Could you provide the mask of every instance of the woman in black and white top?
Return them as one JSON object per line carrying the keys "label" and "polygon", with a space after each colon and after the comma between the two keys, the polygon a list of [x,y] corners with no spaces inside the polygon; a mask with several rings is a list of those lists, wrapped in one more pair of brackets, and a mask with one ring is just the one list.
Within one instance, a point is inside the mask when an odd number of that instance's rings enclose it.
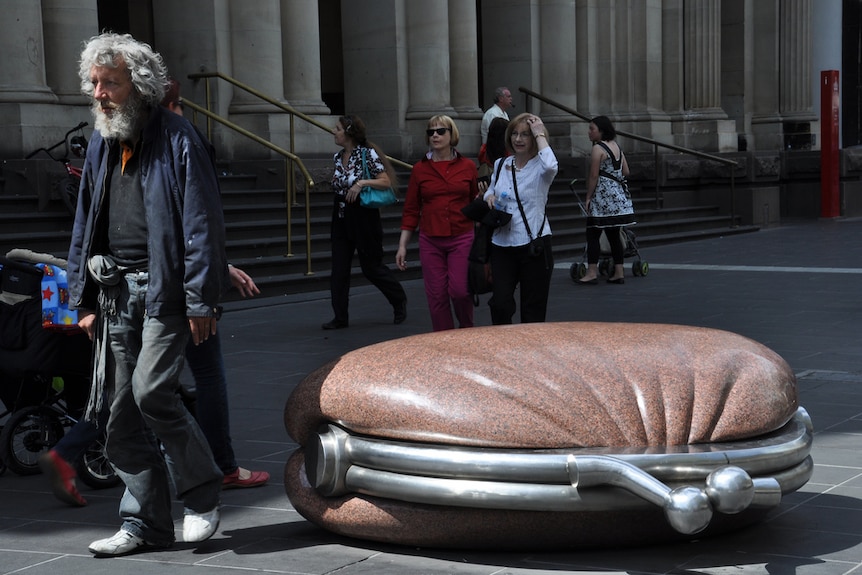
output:
{"label": "woman in black and white top", "polygon": [[590,285],[597,283],[601,233],[606,234],[614,263],[614,271],[607,281],[613,284],[624,284],[624,246],[621,234],[624,226],[635,223],[631,199],[622,183],[623,178],[629,175],[629,168],[624,155],[619,146],[615,141],[616,132],[609,118],[605,116],[594,117],[589,126],[588,135],[593,144],[591,155],[591,166],[587,181],[586,209],[587,213],[587,260],[588,266],[585,276],[575,283]]}
{"label": "woman in black and white top", "polygon": [[[343,149],[334,155],[334,170],[332,179],[333,199],[331,234],[332,249],[331,296],[334,319],[321,325],[326,330],[346,328],[349,324],[348,307],[351,268],[353,256],[357,253],[362,272],[369,281],[379,289],[393,308],[394,324],[405,322],[407,297],[404,290],[389,268],[382,262],[383,252],[383,235],[379,209],[360,206],[359,195],[363,186],[381,189],[395,186],[395,173],[387,158],[377,146],[367,140],[365,125],[358,116],[345,115],[339,118],[333,131],[335,143]],[[370,178],[364,180],[363,155]]]}
{"label": "woman in black and white top", "polygon": [[548,143],[548,133],[540,117],[525,112],[517,116],[509,124],[506,131],[506,146],[511,155],[496,161],[490,185],[484,195],[485,201],[493,208],[505,211],[512,215],[511,222],[494,230],[490,258],[493,281],[493,295],[489,301],[492,323],[496,325],[512,323],[516,307],[514,292],[520,283],[520,314],[522,323],[545,321],[550,283],[553,267],[550,224],[545,213],[549,189],[558,171],[558,161]]}

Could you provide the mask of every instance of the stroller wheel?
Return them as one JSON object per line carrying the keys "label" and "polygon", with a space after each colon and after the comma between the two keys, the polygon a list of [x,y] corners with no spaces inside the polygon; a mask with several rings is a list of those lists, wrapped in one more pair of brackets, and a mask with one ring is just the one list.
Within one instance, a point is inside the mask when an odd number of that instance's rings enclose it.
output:
{"label": "stroller wheel", "polygon": [[114,487],[120,483],[120,479],[116,474],[108,459],[105,449],[105,438],[104,433],[101,433],[98,439],[89,446],[81,459],[76,466],[78,475],[82,482],[91,487],[97,489],[104,489]]}
{"label": "stroller wheel", "polygon": [[32,406],[14,412],[4,426],[3,431],[0,435],[0,455],[8,468],[20,475],[31,475],[40,473],[38,462],[40,456],[52,448],[64,434],[63,424],[58,413],[49,407],[43,406]]}
{"label": "stroller wheel", "polygon": [[646,276],[649,271],[649,265],[646,261],[638,260],[635,264],[637,271],[636,275],[642,276]]}
{"label": "stroller wheel", "polygon": [[574,281],[578,281],[586,275],[587,267],[586,263],[580,262],[576,262],[571,265],[570,270],[570,278]]}

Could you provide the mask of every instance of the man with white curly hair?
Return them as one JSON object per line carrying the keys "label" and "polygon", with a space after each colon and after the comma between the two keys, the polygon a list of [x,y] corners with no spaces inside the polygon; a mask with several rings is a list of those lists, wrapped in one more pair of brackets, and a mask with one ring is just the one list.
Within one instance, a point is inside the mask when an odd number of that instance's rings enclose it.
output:
{"label": "man with white curly hair", "polygon": [[162,56],[129,35],[106,33],[89,39],[82,52],[79,72],[84,93],[92,98],[96,129],[87,152],[69,255],[68,273],[70,301],[79,311],[79,325],[94,340],[97,353],[88,414],[94,414],[108,401],[111,410],[107,426],[107,455],[126,487],[119,509],[124,524],[114,536],[93,542],[88,549],[97,556],[118,556],[172,545],[175,539],[171,505],[171,482],[161,448],[171,457],[175,491],[184,504],[183,540],[196,543],[212,536],[219,524],[219,496],[223,478],[205,438],[177,393],[186,342],[201,343],[215,333],[219,298],[228,286],[223,217],[215,169],[205,144],[190,123],[159,106],[169,82]]}

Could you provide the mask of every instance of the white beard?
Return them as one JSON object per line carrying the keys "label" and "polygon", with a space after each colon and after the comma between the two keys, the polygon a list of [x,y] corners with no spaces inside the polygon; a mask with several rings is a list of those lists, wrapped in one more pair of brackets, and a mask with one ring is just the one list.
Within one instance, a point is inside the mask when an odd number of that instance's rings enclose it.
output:
{"label": "white beard", "polygon": [[137,134],[142,114],[143,101],[136,93],[132,93],[127,101],[122,105],[114,110],[111,116],[102,111],[99,101],[93,102],[92,111],[95,119],[94,128],[99,131],[103,138],[114,138],[121,141],[132,141]]}

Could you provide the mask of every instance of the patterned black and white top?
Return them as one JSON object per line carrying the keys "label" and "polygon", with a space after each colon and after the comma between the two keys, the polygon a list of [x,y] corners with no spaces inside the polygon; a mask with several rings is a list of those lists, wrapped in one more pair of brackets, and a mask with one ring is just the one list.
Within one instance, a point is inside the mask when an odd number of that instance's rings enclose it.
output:
{"label": "patterned black and white top", "polygon": [[[626,189],[619,180],[623,180],[622,165],[622,151],[620,151],[620,158],[615,159],[609,147],[602,142],[598,142],[609,155],[600,163],[600,173],[595,190],[590,200],[587,227],[609,227],[631,225],[636,223],[631,199]],[[602,172],[613,176],[604,175]]]}
{"label": "patterned black and white top", "polygon": [[[346,168],[341,161],[342,152],[334,153],[334,161],[335,167],[331,183],[333,191],[338,198],[343,198],[349,189],[359,179],[375,179],[385,168],[375,149],[367,146],[357,145],[352,151],[348,159]],[[365,158],[369,174],[367,178],[363,174],[362,154],[364,150]]]}

